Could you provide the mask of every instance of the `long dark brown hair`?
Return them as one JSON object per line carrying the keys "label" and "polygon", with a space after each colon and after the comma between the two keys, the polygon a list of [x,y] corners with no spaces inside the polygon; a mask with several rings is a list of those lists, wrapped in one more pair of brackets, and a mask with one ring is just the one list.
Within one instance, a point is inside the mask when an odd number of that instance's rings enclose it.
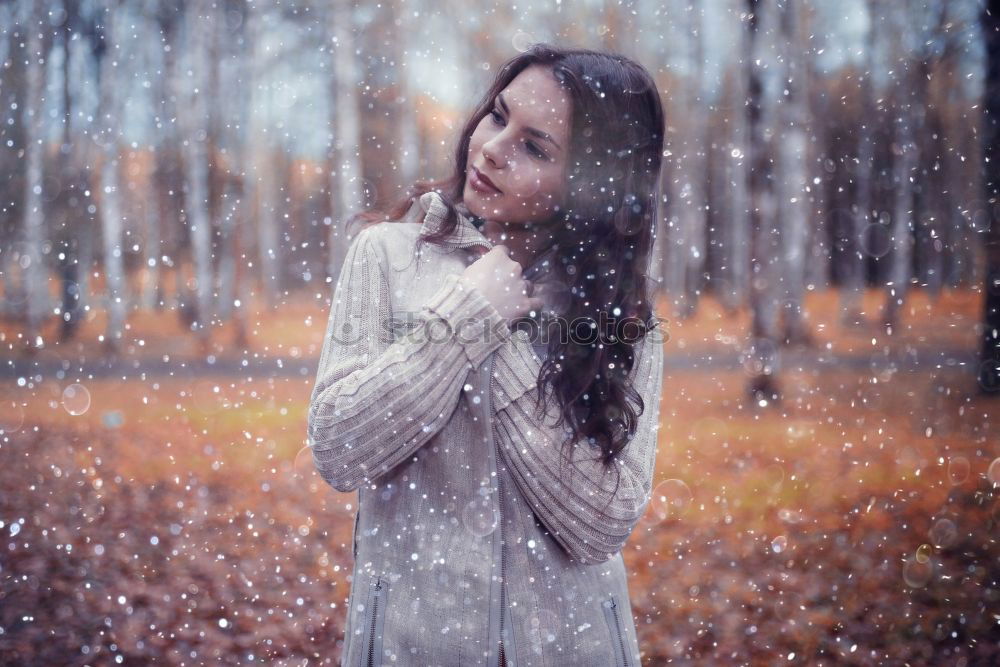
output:
{"label": "long dark brown hair", "polygon": [[[552,271],[567,288],[568,306],[560,315],[566,322],[594,322],[600,329],[585,336],[594,342],[585,344],[557,335],[547,342],[548,355],[539,374],[536,407],[545,400],[546,383],[561,407],[558,425],[569,422],[571,435],[560,451],[570,443],[585,442],[599,449],[606,470],[635,433],[638,416],[644,410],[643,399],[627,380],[634,363],[636,346],[660,321],[654,321],[647,274],[658,213],[660,164],[663,151],[664,119],[661,101],[654,80],[643,67],[627,57],[613,53],[536,44],[500,66],[495,79],[463,127],[454,155],[455,170],[448,179],[415,181],[405,197],[386,211],[375,209],[355,214],[347,224],[359,220],[369,223],[400,220],[416,199],[432,189],[440,193],[449,211],[437,234],[424,236],[421,242],[442,245],[459,224],[454,205],[463,199],[470,139],[481,119],[493,108],[494,99],[525,67],[546,65],[572,98],[567,204],[553,220],[558,250]],[[639,323],[641,336],[622,335],[622,322]],[[627,400],[637,403],[637,411]]]}

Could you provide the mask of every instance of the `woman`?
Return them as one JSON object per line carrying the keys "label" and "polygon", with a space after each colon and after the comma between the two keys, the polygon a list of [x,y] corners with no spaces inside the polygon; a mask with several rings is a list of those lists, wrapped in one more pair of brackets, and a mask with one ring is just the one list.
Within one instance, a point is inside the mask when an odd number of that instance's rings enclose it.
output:
{"label": "woman", "polygon": [[644,510],[651,493],[661,388],[663,333],[655,326],[645,274],[653,240],[664,125],[657,89],[645,69],[620,55],[537,45],[506,62],[461,133],[454,175],[439,188],[420,182],[395,210],[358,215],[369,223],[351,242],[334,295],[307,423],[313,458],[321,477],[339,491],[360,490],[354,534],[354,563],[342,661],[346,665],[639,665],[639,652],[621,550]]}

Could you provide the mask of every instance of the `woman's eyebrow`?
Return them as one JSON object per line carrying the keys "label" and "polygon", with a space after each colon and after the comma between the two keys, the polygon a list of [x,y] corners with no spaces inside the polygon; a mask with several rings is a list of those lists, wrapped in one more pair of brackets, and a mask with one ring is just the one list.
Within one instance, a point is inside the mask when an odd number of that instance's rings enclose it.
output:
{"label": "woman's eyebrow", "polygon": [[[549,141],[559,149],[562,150],[561,147],[549,134],[535,128],[528,127],[525,128],[527,132],[535,136]],[[501,106],[506,114],[509,116],[510,112],[508,107],[503,97],[503,93],[498,93],[497,98]]]}

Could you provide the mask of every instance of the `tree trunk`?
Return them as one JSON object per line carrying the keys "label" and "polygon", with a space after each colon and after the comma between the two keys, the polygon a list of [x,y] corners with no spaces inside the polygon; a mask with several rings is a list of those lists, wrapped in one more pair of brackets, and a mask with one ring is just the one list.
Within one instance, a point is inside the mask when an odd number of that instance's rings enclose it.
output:
{"label": "tree trunk", "polygon": [[806,49],[800,37],[803,31],[799,7],[801,0],[786,0],[780,17],[783,51],[785,89],[789,91],[779,107],[779,123],[784,130],[778,145],[779,185],[781,189],[779,216],[784,267],[781,276],[784,344],[809,345],[812,341],[803,317],[803,307],[808,231],[810,221],[808,195],[808,170],[806,159],[808,148],[807,128],[808,120],[807,92],[802,61]]}
{"label": "tree trunk", "polygon": [[331,54],[333,59],[332,68],[334,142],[334,157],[336,168],[332,174],[331,193],[332,222],[327,242],[328,252],[327,276],[335,282],[340,273],[350,240],[344,223],[363,207],[361,180],[361,135],[362,131],[357,84],[358,67],[355,61],[354,47],[355,27],[351,6],[337,1],[333,6],[330,17],[335,44]]}
{"label": "tree trunk", "polygon": [[988,203],[989,227],[984,236],[984,246],[986,262],[985,271],[983,321],[978,378],[981,393],[1000,396],[1000,220],[997,213],[1000,202],[1000,129],[997,124],[1000,119],[1000,0],[988,0],[981,17],[986,53],[986,71],[983,96],[984,112],[982,128],[983,146],[983,174],[984,196]]}
{"label": "tree trunk", "polygon": [[752,376],[747,390],[753,406],[763,407],[780,402],[780,394],[775,378],[779,369],[780,353],[777,344],[778,336],[776,300],[775,296],[779,275],[777,271],[780,254],[776,239],[776,223],[777,205],[771,174],[776,112],[775,108],[780,90],[780,63],[769,51],[767,42],[761,36],[776,33],[778,12],[773,0],[747,0],[750,15],[748,19],[748,88],[749,174],[752,273],[750,298],[752,315],[751,338],[746,354]]}
{"label": "tree trunk", "polygon": [[199,5],[192,4],[188,10],[187,31],[195,76],[185,86],[188,94],[182,96],[179,90],[174,92],[178,100],[185,99],[180,109],[179,118],[186,147],[184,156],[185,190],[185,208],[194,261],[196,309],[196,334],[202,345],[206,344],[211,332],[213,289],[212,243],[209,198],[209,175],[207,145],[208,136],[207,107],[209,57],[208,42],[213,33],[214,13],[206,6],[204,15],[199,15]]}
{"label": "tree trunk", "polygon": [[[748,195],[748,170],[749,156],[747,115],[744,110],[748,94],[746,73],[736,68],[732,90],[729,94],[728,113],[731,129],[730,141],[731,149],[726,156],[726,182],[730,191],[728,208],[730,212],[726,223],[728,242],[726,252],[729,267],[728,276],[729,288],[723,301],[729,310],[733,311],[747,302],[750,279],[750,203]],[[737,37],[739,41],[738,53],[749,53],[747,32],[741,29]],[[738,16],[742,7],[743,0],[734,0],[733,10]]]}
{"label": "tree trunk", "polygon": [[[888,335],[892,335],[899,323],[899,315],[910,287],[912,273],[914,236],[914,192],[911,178],[918,161],[918,148],[914,140],[915,107],[921,103],[912,97],[913,77],[905,60],[901,70],[897,75],[895,92],[898,115],[895,120],[893,162],[893,186],[892,241],[893,253],[891,262],[890,279],[887,285],[887,297],[883,313],[883,327]],[[896,30],[903,30],[904,22],[896,9]],[[909,104],[901,103],[907,98],[911,99]]]}
{"label": "tree trunk", "polygon": [[100,214],[103,250],[103,266],[106,282],[106,305],[108,317],[105,339],[105,349],[113,354],[120,350],[124,329],[126,310],[125,282],[122,247],[122,236],[123,224],[121,207],[119,169],[120,106],[117,91],[119,84],[115,77],[116,69],[114,65],[116,55],[113,50],[116,25],[115,16],[118,6],[118,0],[106,0],[104,7],[105,18],[103,36],[105,48],[100,60],[100,72],[99,77],[100,139],[103,149],[100,174]]}
{"label": "tree trunk", "polygon": [[678,78],[677,90],[669,95],[674,120],[670,124],[674,130],[670,136],[670,152],[673,157],[673,173],[669,179],[670,193],[669,209],[671,221],[666,269],[668,290],[673,302],[673,316],[683,318],[690,317],[696,309],[704,260],[705,220],[703,144],[704,120],[690,110],[701,106],[702,74],[700,53],[701,29],[701,11],[697,6],[686,9],[678,5],[676,15],[687,18],[677,38],[679,51],[682,58],[684,75]]}
{"label": "tree trunk", "polygon": [[44,15],[40,3],[29,3],[25,31],[27,35],[27,87],[23,120],[27,130],[25,154],[26,162],[24,185],[23,232],[26,259],[21,259],[24,268],[27,326],[29,349],[40,347],[41,331],[47,314],[51,312],[48,288],[48,273],[42,248],[46,235],[45,214],[42,196],[43,179],[44,137],[43,112],[46,64],[48,60],[48,40],[41,35],[49,32],[43,29],[42,19]]}
{"label": "tree trunk", "polygon": [[864,323],[864,316],[862,299],[865,285],[866,259],[864,240],[867,226],[871,223],[872,201],[872,188],[875,134],[874,130],[875,116],[874,92],[872,80],[875,65],[874,54],[877,17],[873,0],[867,0],[864,7],[870,21],[864,48],[865,54],[864,67],[865,71],[861,78],[859,96],[861,114],[857,140],[856,197],[852,213],[847,251],[842,262],[844,273],[841,290],[841,318],[844,325],[859,326]]}
{"label": "tree trunk", "polygon": [[[250,135],[253,139],[254,154],[249,160],[251,166],[249,182],[251,201],[256,201],[256,244],[255,253],[259,262],[258,274],[261,279],[261,290],[265,307],[273,310],[277,305],[280,286],[278,215],[275,204],[277,184],[279,176],[276,172],[275,153],[280,150],[268,129],[262,110],[272,93],[266,86],[254,85],[250,108]],[[250,42],[252,46],[253,80],[260,80],[259,74],[267,67],[267,58],[261,39],[267,9],[255,4],[248,12]]]}

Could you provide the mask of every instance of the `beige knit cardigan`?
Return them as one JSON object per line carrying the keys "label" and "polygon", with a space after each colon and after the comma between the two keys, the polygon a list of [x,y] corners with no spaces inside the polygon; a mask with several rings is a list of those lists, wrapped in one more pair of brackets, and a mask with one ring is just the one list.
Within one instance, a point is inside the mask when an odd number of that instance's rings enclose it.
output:
{"label": "beige knit cardigan", "polygon": [[591,664],[639,664],[639,654],[621,552],[650,499],[655,461],[663,371],[663,337],[655,329],[639,343],[631,380],[645,402],[636,433],[617,461],[617,470],[606,473],[595,449],[575,445],[572,467],[559,454],[565,431],[554,427],[559,403],[550,397],[548,414],[536,413],[535,397],[540,361],[524,331],[513,331],[480,291],[460,278],[465,267],[479,256],[469,249],[493,246],[459,206],[459,227],[444,249],[426,244],[415,259],[416,238],[439,228],[448,211],[438,192],[422,194],[401,221],[387,221],[364,229],[352,240],[334,290],[318,371],[308,410],[308,439],[319,475],[339,492],[359,491],[354,540],[355,559],[343,657],[345,665],[401,661],[397,664],[498,664],[501,650],[508,665]]}

